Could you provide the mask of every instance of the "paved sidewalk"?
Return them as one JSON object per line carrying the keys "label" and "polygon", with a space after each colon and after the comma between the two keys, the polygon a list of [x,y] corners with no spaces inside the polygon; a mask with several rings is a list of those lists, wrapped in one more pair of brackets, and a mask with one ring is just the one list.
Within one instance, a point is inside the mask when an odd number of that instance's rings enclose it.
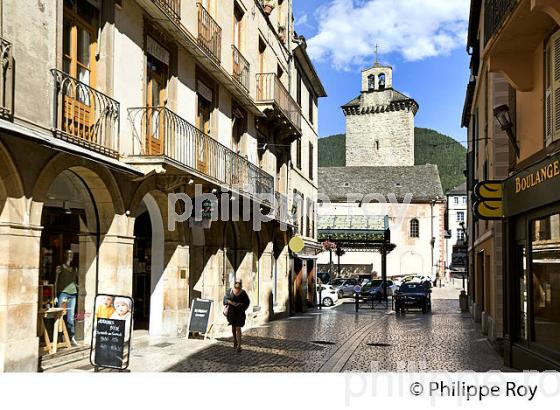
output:
{"label": "paved sidewalk", "polygon": [[[458,301],[460,283],[455,282],[455,287],[452,283],[433,289],[433,313],[410,312],[405,315],[397,315],[380,307],[374,310],[363,308],[356,314],[353,303],[343,303],[332,309],[313,310],[305,314],[274,322],[245,331],[243,342],[244,348],[240,354],[235,351],[230,338],[214,340],[180,339],[155,339],[146,335],[133,340],[130,368],[132,372],[323,372],[416,371],[473,371],[505,370],[500,357],[496,354],[469,315],[459,312]],[[60,370],[93,371],[87,362]]]}

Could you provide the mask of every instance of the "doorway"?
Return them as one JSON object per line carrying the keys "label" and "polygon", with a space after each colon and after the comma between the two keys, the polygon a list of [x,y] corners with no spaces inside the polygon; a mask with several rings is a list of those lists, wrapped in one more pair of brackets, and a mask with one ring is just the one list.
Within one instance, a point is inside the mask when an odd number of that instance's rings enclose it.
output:
{"label": "doorway", "polygon": [[158,204],[152,195],[147,194],[140,205],[134,227],[133,270],[134,326],[134,330],[147,330],[152,335],[161,335],[163,330],[164,293],[163,282],[164,260],[164,240],[163,221]]}

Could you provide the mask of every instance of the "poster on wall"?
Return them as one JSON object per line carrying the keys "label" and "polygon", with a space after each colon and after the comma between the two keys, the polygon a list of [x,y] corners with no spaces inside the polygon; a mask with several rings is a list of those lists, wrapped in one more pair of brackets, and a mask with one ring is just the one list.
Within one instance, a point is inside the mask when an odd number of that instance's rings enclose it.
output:
{"label": "poster on wall", "polygon": [[128,367],[129,363],[130,343],[133,320],[133,312],[134,306],[132,298],[125,296],[102,294],[98,294],[95,299],[92,339],[90,351],[90,359],[91,363],[96,369],[105,368],[124,370]]}

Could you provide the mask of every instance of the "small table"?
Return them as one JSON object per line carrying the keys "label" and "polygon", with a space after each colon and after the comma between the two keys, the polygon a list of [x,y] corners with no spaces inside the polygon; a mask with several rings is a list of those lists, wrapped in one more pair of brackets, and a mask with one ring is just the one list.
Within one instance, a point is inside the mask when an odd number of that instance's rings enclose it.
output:
{"label": "small table", "polygon": [[[51,308],[47,309],[43,309],[38,312],[40,319],[40,332],[44,339],[46,345],[45,350],[50,354],[56,353],[59,346],[60,347],[64,347],[71,348],[71,344],[64,318],[67,309],[63,308]],[[53,319],[55,320],[53,328],[52,343],[45,324],[45,319]],[[63,341],[58,343],[58,333],[63,332]]]}

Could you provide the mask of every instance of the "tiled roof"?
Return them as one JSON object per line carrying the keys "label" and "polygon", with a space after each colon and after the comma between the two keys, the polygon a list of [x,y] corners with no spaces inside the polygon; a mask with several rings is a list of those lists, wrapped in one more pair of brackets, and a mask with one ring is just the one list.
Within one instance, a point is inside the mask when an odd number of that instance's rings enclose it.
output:
{"label": "tiled roof", "polygon": [[455,187],[447,192],[447,195],[466,195],[467,193],[466,186],[466,182],[463,182],[463,183]]}
{"label": "tiled roof", "polygon": [[[322,195],[326,195],[332,202],[347,202],[349,193],[359,197],[350,199],[354,201],[362,199],[364,195],[380,194],[386,197],[393,193],[400,203],[408,193],[412,195],[412,202],[424,202],[444,198],[437,165],[426,164],[428,165],[379,167],[366,166],[342,167],[320,167],[318,172],[319,178],[319,191]],[[370,202],[375,202],[374,198],[365,199]]]}

